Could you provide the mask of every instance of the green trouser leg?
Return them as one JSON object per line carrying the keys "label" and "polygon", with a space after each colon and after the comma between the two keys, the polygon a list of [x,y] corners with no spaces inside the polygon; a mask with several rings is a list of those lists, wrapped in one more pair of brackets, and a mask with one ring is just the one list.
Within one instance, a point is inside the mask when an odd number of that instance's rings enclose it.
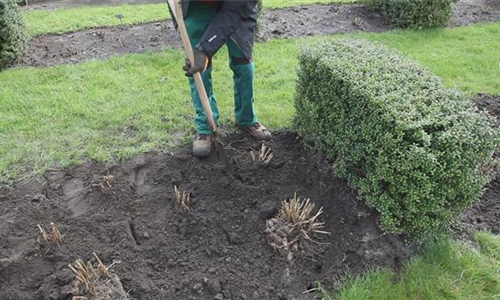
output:
{"label": "green trouser leg", "polygon": [[[239,47],[230,38],[227,43],[230,59],[230,67],[233,72],[234,88],[235,112],[236,122],[242,126],[250,126],[257,122],[254,109],[254,89],[255,67],[253,62],[248,62]],[[210,23],[217,14],[216,9],[209,5],[192,1],[185,19],[186,26],[193,48],[198,44]],[[211,130],[208,125],[197,89],[193,78],[189,79],[192,100],[196,110],[197,115],[195,119],[198,134],[210,134]],[[215,95],[213,91],[211,73],[213,68],[209,67],[202,75],[203,80],[216,123],[218,124],[219,116],[219,112]]]}
{"label": "green trouser leg", "polygon": [[[208,124],[207,120],[196,85],[193,78],[190,76],[189,80],[191,96],[196,110],[195,122],[198,134],[211,134],[212,132]],[[213,92],[211,75],[212,69],[210,66],[202,75],[204,85],[212,110],[213,116],[215,120],[216,124],[218,124],[219,116],[219,112],[215,95]]]}
{"label": "green trouser leg", "polygon": [[248,62],[239,48],[231,39],[227,43],[230,59],[230,67],[233,72],[234,90],[235,114],[236,122],[241,126],[250,126],[256,123],[257,119],[254,108],[254,90],[255,66],[253,62]]}
{"label": "green trouser leg", "polygon": [[[215,8],[209,5],[191,1],[188,12],[185,18],[185,25],[193,48],[199,43],[208,26],[217,13]],[[208,125],[201,101],[193,78],[189,78],[190,89],[192,98],[196,111],[195,123],[198,134],[211,134],[212,131]],[[213,68],[209,67],[202,75],[204,85],[212,110],[216,124],[218,124],[219,116],[219,112],[215,95],[213,91],[211,73]]]}

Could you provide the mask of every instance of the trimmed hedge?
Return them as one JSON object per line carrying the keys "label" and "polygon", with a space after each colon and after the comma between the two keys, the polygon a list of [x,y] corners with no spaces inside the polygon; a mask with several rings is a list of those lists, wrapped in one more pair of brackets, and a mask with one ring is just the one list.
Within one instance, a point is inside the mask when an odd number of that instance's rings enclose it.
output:
{"label": "trimmed hedge", "polygon": [[299,57],[300,66],[295,100],[296,114],[295,122],[300,135],[308,142],[312,143],[333,162],[333,169],[338,176],[345,178],[357,189],[361,197],[381,215],[382,225],[386,232],[404,234],[413,239],[421,241],[447,228],[457,215],[478,199],[491,176],[487,171],[493,151],[500,143],[499,134],[491,117],[481,112],[469,101],[456,91],[444,88],[440,80],[426,69],[384,46],[363,40],[342,39],[301,50]]}
{"label": "trimmed hedge", "polygon": [[404,28],[428,28],[443,27],[447,25],[453,13],[453,3],[457,2],[457,0],[364,0],[364,2],[374,8],[378,9],[392,22]]}
{"label": "trimmed hedge", "polygon": [[16,60],[20,57],[26,48],[29,37],[27,29],[20,12],[17,2],[13,0],[0,0],[0,70]]}

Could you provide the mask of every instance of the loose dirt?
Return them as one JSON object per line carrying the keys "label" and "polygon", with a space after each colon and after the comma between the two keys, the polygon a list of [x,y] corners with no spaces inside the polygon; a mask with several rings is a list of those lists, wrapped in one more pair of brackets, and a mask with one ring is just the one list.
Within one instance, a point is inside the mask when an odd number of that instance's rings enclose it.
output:
{"label": "loose dirt", "polygon": [[482,22],[492,22],[500,20],[500,1],[496,0],[462,0],[457,4],[455,6],[455,12],[450,23],[450,27],[454,27],[467,25]]}
{"label": "loose dirt", "polygon": [[[76,63],[90,59],[102,59],[117,55],[150,51],[160,51],[166,48],[180,48],[181,42],[170,20],[139,25],[112,27],[86,30],[62,35],[49,35],[35,38],[30,41],[28,50],[16,66],[48,66],[69,63]],[[391,25],[378,13],[359,5],[309,5],[291,8],[272,10],[266,10],[261,19],[260,32],[258,36],[259,40],[263,41],[275,38],[292,38],[308,36],[355,32],[378,32],[392,29]],[[464,0],[457,5],[455,15],[451,22],[451,27],[465,25],[473,23],[500,20],[500,3]]]}
{"label": "loose dirt", "polygon": [[[491,182],[480,201],[477,203],[463,215],[463,222],[457,225],[457,233],[460,235],[471,235],[476,231],[481,230],[491,232],[495,234],[500,234],[500,174],[498,174],[493,182]],[[480,109],[488,111],[492,115],[496,117],[497,121],[497,126],[500,127],[500,97],[494,97],[483,95],[479,95],[474,101]]]}
{"label": "loose dirt", "polygon": [[481,110],[487,111],[489,113],[497,119],[497,124],[500,128],[500,97],[489,96],[487,95],[483,94],[479,95],[473,100]]}
{"label": "loose dirt", "polygon": [[[275,155],[267,167],[254,163],[248,152],[258,144],[238,134],[226,138],[227,150],[237,166],[241,181],[227,174],[223,165],[214,157],[204,160],[192,158],[188,146],[171,153],[141,155],[123,164],[109,165],[88,162],[81,166],[61,171],[53,171],[36,180],[15,183],[12,189],[0,192],[0,299],[69,299],[73,278],[67,267],[77,259],[90,260],[94,251],[107,265],[116,262],[112,269],[120,278],[125,290],[129,290],[133,299],[313,299],[316,293],[307,291],[315,287],[315,281],[320,280],[329,288],[335,287],[348,271],[356,275],[368,267],[383,266],[398,268],[412,252],[399,237],[382,234],[378,227],[376,214],[362,203],[344,181],[333,178],[327,162],[303,144],[294,133],[277,134],[274,141],[268,144]],[[300,197],[311,198],[318,208],[325,207],[321,218],[330,234],[322,240],[325,250],[320,256],[289,262],[266,243],[266,220],[275,215],[282,199],[293,197],[295,192]],[[63,245],[39,248],[36,241],[39,235],[38,223],[46,227],[53,221],[64,236]],[[174,185],[191,194],[190,210],[186,213],[174,202]]]}
{"label": "loose dirt", "polygon": [[165,21],[133,26],[124,26],[85,30],[63,35],[50,35],[32,39],[29,43],[28,49],[23,56],[17,66],[32,66],[36,67],[49,66],[61,64],[72,64],[91,59],[102,59],[114,56],[132,53],[141,53],[149,51],[157,52],[167,48],[181,48],[181,42],[178,34],[174,29],[171,21]]}

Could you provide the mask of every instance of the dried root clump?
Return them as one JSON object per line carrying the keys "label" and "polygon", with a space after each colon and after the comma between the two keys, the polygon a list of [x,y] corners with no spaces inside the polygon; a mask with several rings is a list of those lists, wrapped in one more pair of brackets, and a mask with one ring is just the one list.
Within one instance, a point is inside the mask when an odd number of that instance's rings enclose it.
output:
{"label": "dried root clump", "polygon": [[[60,231],[55,225],[55,224],[51,222],[50,225],[50,233],[49,233],[39,224],[37,225],[40,231],[41,239],[50,244],[51,243],[59,245],[61,244],[63,240],[63,236]],[[39,241],[39,245],[41,243],[40,239]]]}
{"label": "dried root clump", "polygon": [[257,162],[263,166],[267,166],[273,158],[274,156],[274,152],[273,154],[272,149],[264,144],[262,144],[260,149],[258,151],[254,150],[250,151],[250,155],[252,159],[253,162]]}
{"label": "dried root clump", "polygon": [[175,184],[174,186],[174,197],[177,204],[181,207],[184,212],[189,212],[190,208],[190,204],[191,202],[190,197],[190,193],[183,191],[182,193]]}
{"label": "dried root clump", "polygon": [[325,244],[319,242],[320,237],[331,233],[322,230],[324,227],[324,222],[320,222],[318,218],[323,212],[322,207],[314,213],[315,206],[310,199],[301,199],[295,194],[293,198],[282,201],[282,206],[277,216],[271,219],[266,222],[266,232],[269,245],[276,250],[290,261],[300,256],[311,257],[321,252]]}
{"label": "dried root clump", "polygon": [[102,177],[102,182],[101,180],[100,186],[104,189],[106,187],[111,189],[114,180],[114,176],[109,174],[107,175]]}
{"label": "dried root clump", "polygon": [[113,175],[107,174],[109,175],[100,176],[96,182],[91,185],[94,187],[99,187],[103,190],[112,190],[114,181],[115,180]]}
{"label": "dried root clump", "polygon": [[357,17],[353,20],[352,24],[357,27],[361,27],[363,25],[364,21],[364,20],[358,17]]}
{"label": "dried root clump", "polygon": [[93,33],[100,39],[103,40],[105,39],[105,32],[103,31],[97,31]]}
{"label": "dried root clump", "polygon": [[72,300],[126,300],[131,299],[129,295],[124,289],[118,276],[108,271],[113,266],[106,267],[95,253],[93,253],[97,263],[97,268],[89,261],[85,263],[84,261],[80,259],[75,261],[75,263],[69,265],[70,270],[72,271],[76,278],[78,289],[80,295],[74,296]]}

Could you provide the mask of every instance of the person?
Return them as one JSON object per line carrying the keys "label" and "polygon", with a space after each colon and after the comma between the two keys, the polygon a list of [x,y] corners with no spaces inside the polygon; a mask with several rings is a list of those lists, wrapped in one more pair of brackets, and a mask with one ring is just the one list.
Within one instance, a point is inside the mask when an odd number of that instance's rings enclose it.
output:
{"label": "person", "polygon": [[213,90],[212,81],[212,58],[222,46],[226,45],[229,53],[229,66],[233,73],[233,81],[236,123],[244,131],[259,140],[270,140],[272,136],[269,130],[258,122],[254,107],[254,91],[255,67],[252,57],[257,21],[257,1],[231,0],[226,1],[208,0],[182,0],[182,8],[186,27],[194,52],[194,64],[187,60],[183,68],[189,78],[191,96],[196,112],[195,122],[197,133],[193,142],[193,155],[197,157],[205,157],[210,155],[212,147],[212,131],[208,125],[197,89],[192,75],[198,72],[202,73],[202,77],[215,120],[218,125],[219,113],[216,97]]}

